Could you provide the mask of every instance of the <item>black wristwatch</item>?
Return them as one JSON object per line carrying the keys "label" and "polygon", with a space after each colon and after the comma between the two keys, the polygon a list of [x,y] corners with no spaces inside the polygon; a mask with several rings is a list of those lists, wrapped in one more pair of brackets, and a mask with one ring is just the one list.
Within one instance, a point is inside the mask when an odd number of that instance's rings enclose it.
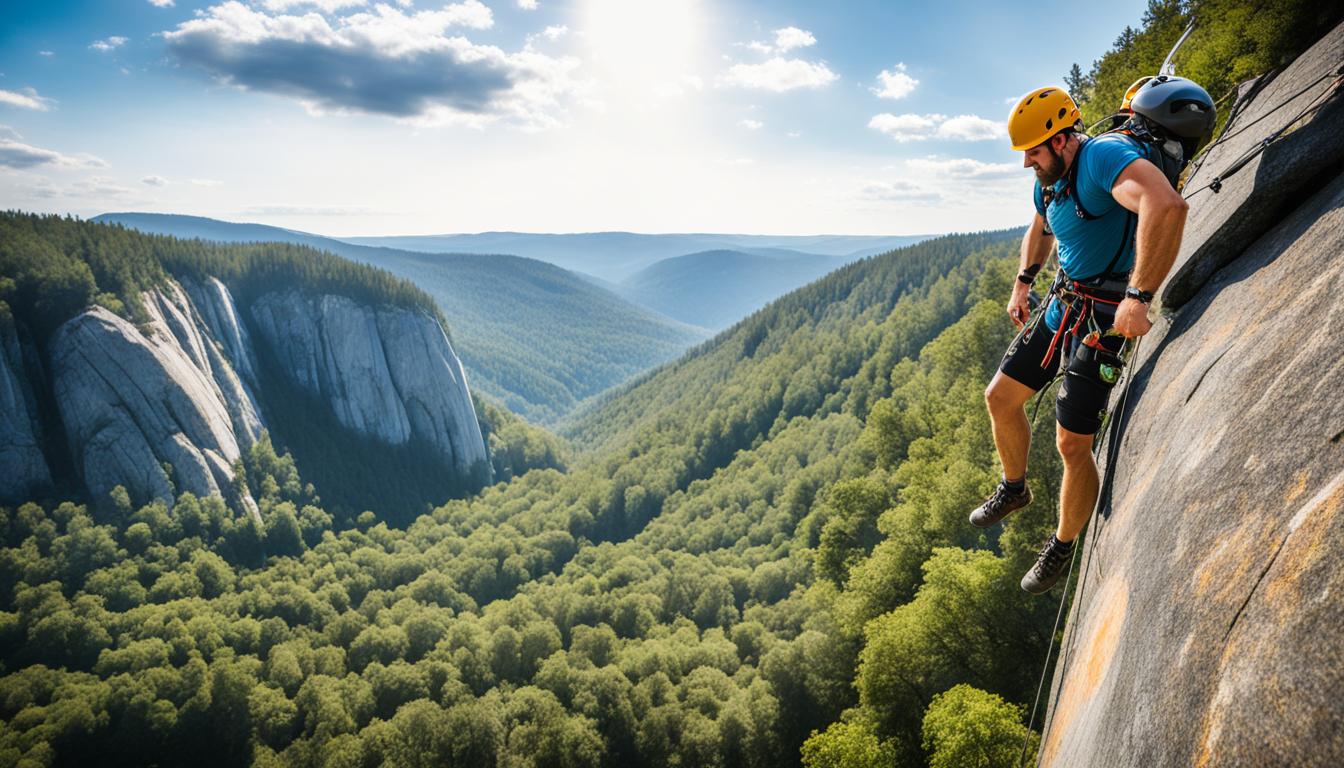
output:
{"label": "black wristwatch", "polygon": [[1128,286],[1124,293],[1124,297],[1135,299],[1149,306],[1155,296],[1152,292],[1141,290],[1133,286]]}

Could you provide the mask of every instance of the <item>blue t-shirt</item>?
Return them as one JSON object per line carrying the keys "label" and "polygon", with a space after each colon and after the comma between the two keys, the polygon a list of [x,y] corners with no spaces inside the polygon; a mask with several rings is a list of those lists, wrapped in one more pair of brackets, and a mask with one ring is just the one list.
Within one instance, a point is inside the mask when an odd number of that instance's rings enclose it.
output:
{"label": "blue t-shirt", "polygon": [[[1101,275],[1124,242],[1124,250],[1111,271],[1122,272],[1132,269],[1135,256],[1134,233],[1130,212],[1114,200],[1111,190],[1121,172],[1134,160],[1145,157],[1144,151],[1132,140],[1124,136],[1112,134],[1085,140],[1074,161],[1079,163],[1075,189],[1067,195],[1060,194],[1068,185],[1068,173],[1054,185],[1055,194],[1047,211],[1039,182],[1034,186],[1034,201],[1037,212],[1045,217],[1057,240],[1060,265],[1064,272],[1075,279],[1084,280]],[[1053,300],[1044,320],[1052,331],[1057,330],[1063,311],[1058,300]],[[1075,193],[1084,209],[1095,218],[1087,221],[1076,214]]]}

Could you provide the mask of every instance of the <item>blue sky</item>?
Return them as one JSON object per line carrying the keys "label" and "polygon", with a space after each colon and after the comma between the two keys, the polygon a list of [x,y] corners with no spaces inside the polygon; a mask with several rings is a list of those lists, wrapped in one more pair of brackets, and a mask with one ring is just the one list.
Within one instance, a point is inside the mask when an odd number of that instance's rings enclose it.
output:
{"label": "blue sky", "polygon": [[161,211],[266,223],[335,235],[470,232],[490,230],[902,234],[1012,226],[1028,219],[1031,177],[1002,135],[1010,99],[1036,85],[1059,81],[1075,60],[1086,68],[1128,24],[1138,25],[1145,3],[1035,3],[1027,16],[1002,3],[772,2],[685,0],[389,0],[282,0],[52,2],[9,7],[0,23],[0,207],[88,216],[107,211]]}

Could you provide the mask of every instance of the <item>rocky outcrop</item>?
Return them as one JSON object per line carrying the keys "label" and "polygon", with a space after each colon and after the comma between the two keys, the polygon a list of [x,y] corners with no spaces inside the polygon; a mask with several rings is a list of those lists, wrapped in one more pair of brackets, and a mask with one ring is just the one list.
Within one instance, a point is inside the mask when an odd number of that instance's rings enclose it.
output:
{"label": "rocky outcrop", "polygon": [[338,295],[311,296],[291,291],[264,295],[253,303],[250,310],[258,330],[291,382],[328,402],[341,425],[392,445],[403,445],[415,437],[434,446],[447,464],[463,472],[488,459],[460,361],[454,353],[440,324],[428,314],[393,307],[369,307]]}
{"label": "rocky outcrop", "polygon": [[41,447],[41,427],[32,382],[42,380],[33,368],[36,362],[20,343],[14,324],[7,316],[0,316],[0,502],[14,503],[31,499],[51,486],[51,475]]}
{"label": "rocky outcrop", "polygon": [[53,484],[45,457],[35,394],[50,392],[76,473],[94,499],[102,501],[117,484],[125,487],[135,505],[189,491],[198,495],[219,494],[256,515],[256,504],[234,479],[235,464],[261,435],[267,409],[292,407],[284,402],[262,403],[262,360],[279,362],[279,376],[314,395],[353,433],[391,445],[430,445],[446,467],[470,478],[490,464],[461,364],[438,320],[426,312],[388,306],[370,307],[343,296],[289,290],[264,294],[245,307],[253,322],[245,322],[229,290],[218,278],[173,279],[141,296],[147,320],[137,326],[102,307],[93,307],[64,323],[44,346],[51,363],[51,383],[45,383],[31,349],[25,352],[7,315],[0,319],[0,467],[0,501],[26,501]]}
{"label": "rocky outcrop", "polygon": [[[1339,127],[1344,117],[1344,99],[1328,98],[1344,64],[1344,30],[1337,28],[1275,77],[1246,84],[1241,95],[1252,97],[1240,103],[1219,144],[1210,150],[1184,188],[1194,193],[1178,261],[1162,290],[1163,305],[1173,308],[1185,303],[1221,268],[1239,256],[1250,242],[1286,216],[1301,202],[1301,195],[1313,191],[1339,174],[1344,166],[1344,147]],[[1203,188],[1266,138],[1286,128],[1291,130],[1291,139],[1273,143],[1228,178],[1220,180],[1220,192]],[[1295,117],[1310,109],[1310,120],[1294,123]]]}
{"label": "rocky outcrop", "polygon": [[[1324,107],[1227,182],[1222,193],[1194,195],[1182,254],[1163,295],[1181,308],[1164,316],[1142,343],[1111,464],[1112,494],[1093,527],[1054,680],[1040,763],[1049,766],[1344,766],[1344,568],[1344,267],[1344,178],[1337,164],[1344,146],[1344,98],[1324,93],[1344,57],[1342,26],[1260,90],[1229,127],[1243,134],[1215,149],[1186,188],[1197,188],[1319,96]],[[1306,92],[1277,113],[1270,110],[1304,88]]]}
{"label": "rocky outcrop", "polygon": [[233,372],[210,355],[213,345],[202,340],[177,300],[183,297],[177,290],[166,295],[157,291],[146,294],[146,305],[154,319],[144,334],[124,319],[98,306],[62,324],[53,338],[51,353],[54,396],[78,472],[94,499],[103,499],[116,485],[123,485],[137,504],[156,498],[172,501],[174,492],[190,491],[199,495],[219,494],[255,510],[252,500],[234,488],[233,463],[241,457],[240,435],[247,439],[249,432],[236,430],[236,423],[260,423],[254,411],[234,414],[216,379],[231,376]]}
{"label": "rocky outcrop", "polygon": [[[445,465],[466,474],[489,462],[461,365],[437,319],[425,313],[392,307],[370,307],[337,295],[312,295],[293,290],[262,295],[249,306],[259,338],[249,333],[227,288],[216,279],[183,279],[142,294],[149,321],[140,328],[97,306],[66,322],[51,340],[53,392],[77,471],[93,497],[102,499],[116,484],[125,486],[136,504],[186,491],[201,495],[219,493],[255,513],[255,502],[235,485],[232,466],[261,435],[265,408],[284,408],[286,403],[259,404],[259,341],[281,366],[280,375],[327,403],[341,424],[359,434],[396,446],[419,440],[434,447]],[[46,479],[36,436],[36,417],[21,418],[27,411],[16,406],[5,413],[6,482],[27,488]],[[0,398],[23,405],[25,376],[7,352],[0,373]]]}
{"label": "rocky outcrop", "polygon": [[256,359],[251,340],[238,312],[232,296],[226,286],[216,278],[209,277],[201,282],[187,278],[179,278],[178,282],[186,292],[210,334],[222,347],[234,369],[248,387],[257,387]]}

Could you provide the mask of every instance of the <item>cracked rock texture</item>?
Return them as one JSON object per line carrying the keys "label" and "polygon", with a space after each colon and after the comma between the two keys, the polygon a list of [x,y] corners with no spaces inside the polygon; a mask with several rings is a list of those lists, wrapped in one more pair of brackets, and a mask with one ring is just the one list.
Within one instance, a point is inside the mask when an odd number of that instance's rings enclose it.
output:
{"label": "cracked rock texture", "polygon": [[[61,325],[52,341],[53,392],[77,470],[93,499],[104,499],[116,485],[123,485],[137,505],[155,498],[171,501],[174,489],[204,495],[217,493],[255,512],[254,502],[234,488],[232,465],[259,432],[260,422],[251,403],[224,391],[237,378],[209,341],[201,337],[180,290],[146,293],[145,304],[153,318],[146,336],[132,324],[101,307],[92,308]],[[164,465],[171,465],[171,479]]]}
{"label": "cracked rock texture", "polygon": [[[1080,567],[1083,577],[1064,632],[1041,750],[1042,766],[1344,766],[1344,457],[1344,209],[1344,178],[1336,164],[1344,139],[1344,112],[1338,94],[1314,117],[1233,178],[1220,195],[1195,195],[1181,257],[1164,294],[1181,307],[1159,321],[1142,343],[1110,470],[1114,490],[1092,528]],[[1230,127],[1234,132],[1344,59],[1344,31],[1341,26],[1261,90]],[[1239,153],[1238,144],[1206,162],[1186,189],[1199,187]],[[1269,118],[1247,128],[1239,143],[1257,143],[1283,123]],[[1268,196],[1278,205],[1270,216],[1246,212]]]}
{"label": "cracked rock texture", "polygon": [[257,327],[291,382],[326,400],[343,426],[395,446],[419,437],[435,447],[446,464],[464,472],[488,458],[460,362],[438,322],[428,314],[399,308],[366,306],[336,295],[310,296],[291,291],[264,295],[253,303],[250,310]]}
{"label": "cracked rock texture", "polygon": [[[342,425],[369,438],[396,445],[420,438],[436,448],[445,465],[466,472],[489,460],[460,362],[436,319],[425,313],[390,307],[370,307],[340,296],[287,291],[262,295],[249,307],[261,339],[250,334],[227,287],[213,277],[199,281],[183,277],[142,295],[151,321],[142,329],[98,306],[62,324],[51,341],[52,393],[78,474],[94,499],[103,499],[115,485],[124,485],[136,505],[156,498],[171,501],[173,493],[218,494],[256,515],[256,502],[234,485],[232,465],[261,436],[265,408],[285,407],[284,403],[259,403],[257,341],[282,363],[282,376],[326,401]],[[3,498],[18,500],[50,484],[30,382],[12,325],[0,327],[0,402],[6,406],[0,425],[0,456],[4,462]]]}
{"label": "cracked rock texture", "polygon": [[32,384],[34,380],[40,381],[40,373],[33,369],[36,362],[20,342],[14,325],[8,317],[0,317],[0,501],[15,502],[32,498],[51,486],[51,475],[41,447],[41,428]]}

